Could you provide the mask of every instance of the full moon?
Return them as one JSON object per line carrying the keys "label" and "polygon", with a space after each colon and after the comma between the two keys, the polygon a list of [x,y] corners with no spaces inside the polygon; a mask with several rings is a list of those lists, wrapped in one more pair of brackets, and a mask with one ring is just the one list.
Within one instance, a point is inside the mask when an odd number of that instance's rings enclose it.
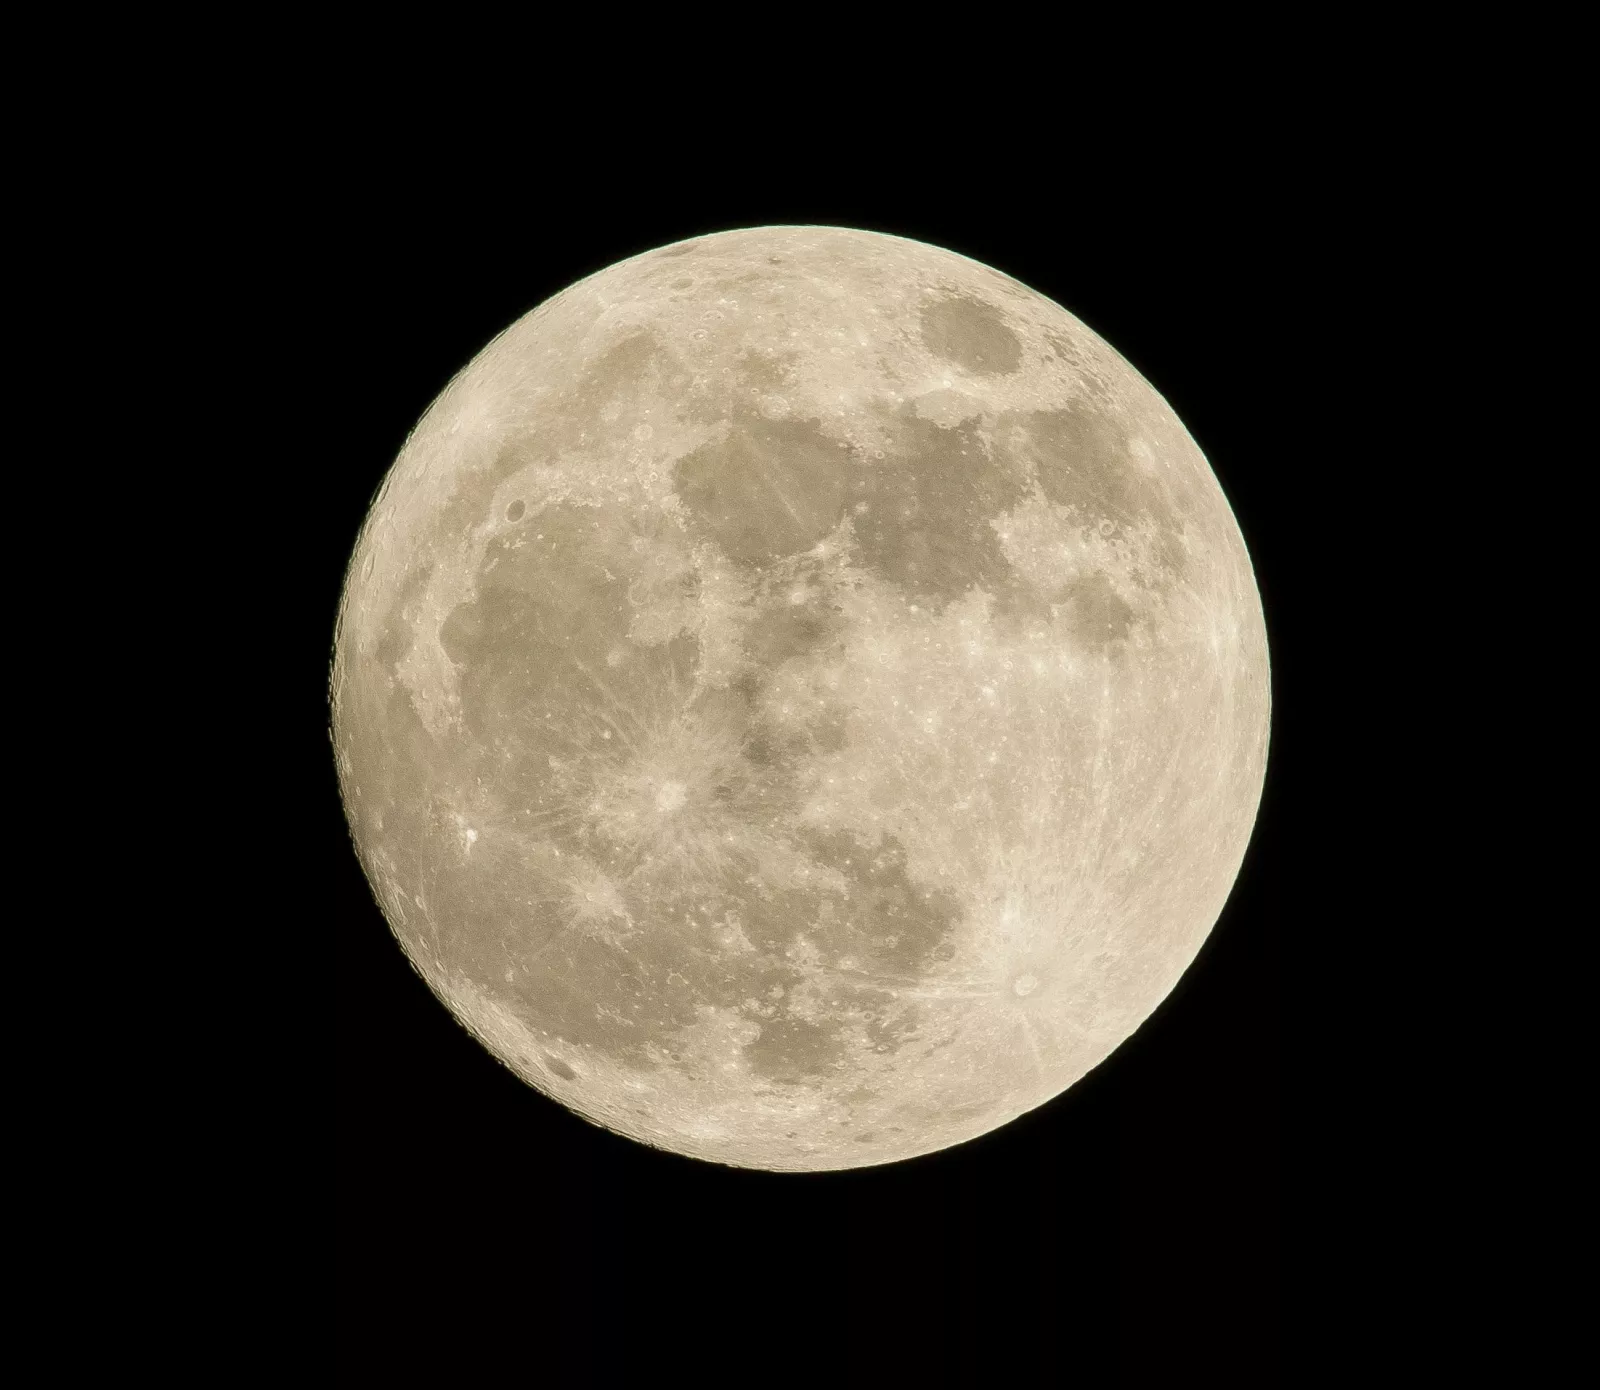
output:
{"label": "full moon", "polygon": [[1054,1098],[1103,1060],[1151,1014],[1196,956],[1236,878],[1260,801],[1269,729],[1269,655],[1246,544],[1210,466],[1164,399],[1102,339],[1053,301],[993,269],[932,245],[864,231],[803,225],[705,235],[631,258],[571,286],[503,331],[448,385],[412,432],[369,511],[346,578],[332,658],[332,736],[345,808],[364,870],[401,948],[436,995],[490,1052],[533,1087],[596,1124],[660,1149],[748,1169],[823,1170],[890,1163],[971,1140]]}

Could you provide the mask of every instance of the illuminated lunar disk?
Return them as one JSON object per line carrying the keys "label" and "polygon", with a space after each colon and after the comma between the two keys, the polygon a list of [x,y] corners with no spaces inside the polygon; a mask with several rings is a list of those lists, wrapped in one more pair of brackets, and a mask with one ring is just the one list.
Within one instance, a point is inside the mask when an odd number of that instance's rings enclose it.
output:
{"label": "illuminated lunar disk", "polygon": [[1055,303],[979,263],[915,241],[835,227],[768,227],[703,237],[631,258],[576,284],[519,320],[481,352],[432,404],[393,465],[361,533],[346,582],[333,658],[333,737],[346,810],[370,884],[410,961],[454,1015],[523,1080],[596,1123],[654,1146],[734,1166],[812,1171],[888,1163],[972,1139],[1055,1097],[1102,1060],[1154,1010],[1197,954],[1236,877],[1259,802],[1269,725],[1268,655],[1247,549],[1214,474],[1170,407],[1109,345]]}

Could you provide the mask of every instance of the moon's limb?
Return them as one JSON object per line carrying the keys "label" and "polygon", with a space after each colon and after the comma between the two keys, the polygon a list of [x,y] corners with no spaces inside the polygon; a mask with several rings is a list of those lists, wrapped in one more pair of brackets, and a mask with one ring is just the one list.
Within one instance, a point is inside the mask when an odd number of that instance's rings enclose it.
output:
{"label": "moon's limb", "polygon": [[373,505],[346,579],[333,671],[335,749],[354,840],[396,937],[433,989],[494,1053],[540,1090],[621,1134],[741,1167],[816,1169],[878,1164],[944,1147],[992,1129],[1069,1087],[1141,1023],[1193,959],[1236,877],[1260,797],[1269,722],[1268,663],[1260,604],[1243,540],[1208,464],[1163,400],[1116,353],[1063,309],[990,269],[924,244],[838,228],[767,228],[703,238],[631,259],[577,284],[513,325],[452,382],[416,427]]}

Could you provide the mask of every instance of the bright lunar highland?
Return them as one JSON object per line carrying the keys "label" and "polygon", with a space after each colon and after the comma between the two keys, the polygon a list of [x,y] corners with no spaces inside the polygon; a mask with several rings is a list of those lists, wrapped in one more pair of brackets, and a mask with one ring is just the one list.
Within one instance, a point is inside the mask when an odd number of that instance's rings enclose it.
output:
{"label": "bright lunar highland", "polygon": [[1058,304],[971,259],[899,237],[826,227],[770,227],[706,236],[634,257],[575,284],[507,328],[443,391],[411,435],[370,509],[346,579],[333,657],[333,739],[345,805],[364,870],[405,953],[436,994],[491,1052],[535,1088],[596,1123],[655,1147],[743,1168],[818,1170],[884,1164],[970,1140],[1053,1098],[1099,1063],[1155,1009],[1197,954],[1237,876],[1260,798],[1269,728],[1268,656],[1260,601],[1240,529],[1207,462],[1168,405],[1124,359]]}

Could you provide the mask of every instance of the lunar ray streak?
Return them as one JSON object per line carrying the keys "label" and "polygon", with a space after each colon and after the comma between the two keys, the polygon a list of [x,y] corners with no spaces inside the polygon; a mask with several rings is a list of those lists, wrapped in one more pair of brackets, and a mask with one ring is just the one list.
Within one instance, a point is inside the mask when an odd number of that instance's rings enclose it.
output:
{"label": "lunar ray streak", "polygon": [[[638,716],[581,658],[574,655],[568,658],[575,667],[597,688],[614,710],[636,727],[642,729],[643,723]],[[615,733],[623,734],[622,728],[607,720]]]}
{"label": "lunar ray streak", "polygon": [[1025,1014],[1018,1012],[1015,1016],[1015,1020],[1022,1030],[1037,1077],[1041,1082],[1048,1083],[1048,1076],[1032,1026]]}
{"label": "lunar ray streak", "polygon": [[897,987],[897,996],[918,999],[945,1000],[961,999],[966,1000],[986,1000],[995,998],[1003,992],[997,987],[973,990],[956,990],[933,987],[907,987]]}

